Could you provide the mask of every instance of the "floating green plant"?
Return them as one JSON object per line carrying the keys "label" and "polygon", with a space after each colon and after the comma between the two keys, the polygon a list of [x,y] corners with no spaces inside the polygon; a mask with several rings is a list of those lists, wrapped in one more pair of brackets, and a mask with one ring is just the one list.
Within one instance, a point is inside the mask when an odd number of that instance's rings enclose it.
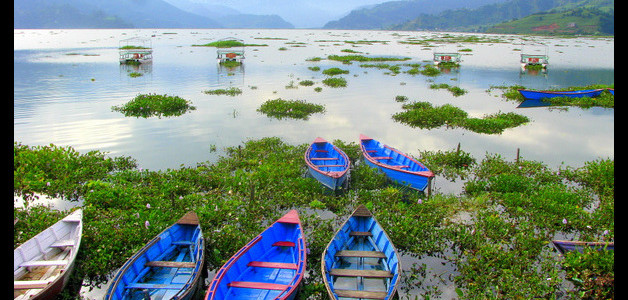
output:
{"label": "floating green plant", "polygon": [[348,70],[344,70],[336,67],[333,67],[322,71],[323,74],[331,76],[343,74],[349,74],[349,72]]}
{"label": "floating green plant", "polygon": [[344,62],[356,61],[360,62],[375,61],[406,61],[411,59],[412,58],[406,57],[401,58],[397,57],[369,57],[361,55],[346,55],[342,56],[338,55],[329,55],[327,59],[332,60]]}
{"label": "floating green plant", "polygon": [[203,93],[211,95],[225,95],[234,96],[238,95],[242,93],[242,90],[239,88],[235,87],[231,87],[226,89],[221,89],[207,90],[203,91]]}
{"label": "floating green plant", "polygon": [[144,74],[137,72],[131,72],[127,75],[129,75],[129,77],[134,77],[132,78],[139,77],[144,76],[142,75]]}
{"label": "floating green plant", "polygon": [[457,107],[447,104],[441,106],[433,107],[431,103],[427,102],[413,102],[415,103],[404,104],[402,107],[405,111],[393,115],[393,120],[415,127],[430,129],[445,125],[449,127],[461,127],[478,133],[495,134],[502,133],[505,129],[515,127],[530,121],[527,117],[513,113],[497,113],[486,116],[482,118],[468,118],[468,114],[464,111]]}
{"label": "floating green plant", "polygon": [[255,46],[269,46],[266,44],[246,44],[240,41],[234,40],[226,40],[222,41],[217,41],[205,44],[199,45],[193,45],[191,46],[200,47],[207,47],[226,48],[236,47]]}
{"label": "floating green plant", "polygon": [[318,113],[322,113],[326,110],[323,105],[308,103],[303,100],[284,100],[280,98],[265,101],[256,111],[266,114],[267,116],[279,119],[288,118],[307,120],[311,114]]}
{"label": "floating green plant", "polygon": [[339,87],[346,87],[347,85],[347,80],[341,77],[330,77],[323,80],[323,84],[327,85],[327,86],[336,88]]}
{"label": "floating green plant", "polygon": [[191,102],[177,96],[173,96],[152,94],[140,94],[130,101],[123,105],[119,106],[113,106],[111,110],[121,112],[126,116],[142,117],[145,118],[156,116],[160,118],[162,117],[179,116],[191,110],[195,110],[197,108],[191,105]]}
{"label": "floating green plant", "polygon": [[463,95],[467,93],[467,91],[459,87],[453,86],[448,85],[450,84],[443,83],[441,84],[434,84],[430,85],[430,88],[433,89],[446,89],[451,92],[455,97]]}
{"label": "floating green plant", "polygon": [[299,85],[306,86],[310,86],[314,85],[314,82],[311,80],[302,80],[304,81],[301,81],[300,80]]}
{"label": "floating green plant", "polygon": [[228,68],[232,68],[237,67],[242,65],[243,64],[239,61],[227,60],[223,61],[220,61],[219,64],[223,66]]}

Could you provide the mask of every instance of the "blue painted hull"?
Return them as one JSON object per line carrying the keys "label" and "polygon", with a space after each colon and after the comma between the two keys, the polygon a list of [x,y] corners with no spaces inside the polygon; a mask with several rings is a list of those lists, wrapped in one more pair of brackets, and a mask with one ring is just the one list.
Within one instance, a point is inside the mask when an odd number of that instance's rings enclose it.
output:
{"label": "blue painted hull", "polygon": [[397,285],[401,270],[400,260],[393,244],[381,226],[364,206],[360,205],[339,229],[322,254],[322,274],[326,288],[331,299],[353,298],[361,294],[364,299],[367,295],[373,299],[391,299],[396,292]]}
{"label": "blue painted hull", "polygon": [[315,139],[313,143],[308,148],[305,153],[304,158],[308,168],[309,174],[331,190],[336,190],[344,184],[349,175],[349,168],[350,162],[348,156],[340,149],[320,137]]}
{"label": "blue painted hull", "polygon": [[381,172],[387,175],[388,178],[397,183],[417,190],[422,191],[429,185],[431,179],[435,176],[428,168],[416,160],[401,152],[366,136],[360,134],[360,145],[365,162],[370,166],[377,169]]}
{"label": "blue painted hull", "polygon": [[147,295],[151,299],[191,299],[200,286],[202,269],[204,261],[204,241],[197,215],[190,211],[176,223],[163,231],[135,254],[122,266],[115,276],[105,296],[106,300],[131,299],[144,299]]}
{"label": "blue painted hull", "polygon": [[614,95],[614,89],[608,89],[609,92],[613,95]]}
{"label": "blue painted hull", "polygon": [[533,99],[538,100],[546,98],[565,97],[574,98],[589,97],[591,98],[599,96],[605,89],[582,90],[580,91],[536,91],[519,89],[520,94],[526,99]]}
{"label": "blue painted hull", "polygon": [[611,243],[601,242],[592,242],[572,241],[556,240],[551,241],[557,249],[563,254],[567,252],[576,250],[577,251],[582,252],[584,247],[590,247],[599,250],[605,250],[614,251],[614,243],[610,242]]}
{"label": "blue painted hull", "polygon": [[294,299],[306,269],[306,251],[304,237],[297,211],[292,210],[274,223],[237,252],[221,268],[210,283],[204,300],[227,299],[255,299],[259,300],[268,299]]}

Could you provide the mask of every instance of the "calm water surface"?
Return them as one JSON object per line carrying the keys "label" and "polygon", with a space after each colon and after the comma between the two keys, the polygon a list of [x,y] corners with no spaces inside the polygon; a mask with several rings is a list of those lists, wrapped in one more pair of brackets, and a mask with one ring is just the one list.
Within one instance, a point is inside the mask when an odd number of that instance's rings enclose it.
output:
{"label": "calm water surface", "polygon": [[[71,146],[81,152],[96,150],[108,152],[110,156],[131,156],[138,160],[139,167],[152,170],[193,166],[198,162],[215,161],[223,152],[224,147],[240,145],[249,139],[277,136],[292,144],[310,143],[317,136],[357,143],[359,134],[363,133],[412,155],[422,151],[453,150],[459,142],[462,149],[480,160],[488,153],[496,153],[514,161],[518,147],[524,159],[541,161],[553,167],[563,164],[576,167],[587,161],[614,156],[614,109],[579,109],[517,108],[517,103],[502,100],[500,91],[487,92],[491,86],[520,84],[529,88],[542,89],[593,84],[614,84],[614,39],[571,39],[490,35],[508,43],[481,43],[431,44],[436,47],[402,44],[398,41],[439,37],[445,34],[436,32],[309,30],[128,29],[124,30],[14,30],[14,141],[29,145],[49,145]],[[467,111],[472,118],[499,112],[514,112],[530,117],[531,123],[494,135],[481,134],[462,129],[437,128],[429,130],[414,128],[393,121],[391,116],[401,110],[401,103],[394,101],[397,95],[407,96],[410,101],[427,101],[439,106],[448,103]],[[402,73],[394,76],[373,68],[361,68],[358,63],[347,65],[332,61],[307,62],[306,58],[348,54],[342,49],[358,50],[362,55],[410,57],[412,63],[429,63],[434,51],[456,51],[464,48],[472,50],[463,54],[462,66],[457,70],[435,77]],[[197,109],[178,117],[150,119],[127,117],[111,110],[112,106],[124,104],[139,94],[148,93],[175,95],[190,100]],[[300,100],[325,105],[326,113],[313,115],[307,120],[276,120],[255,111],[264,101],[277,98]],[[236,37],[250,44],[265,44],[269,46],[247,47],[245,63],[242,67],[230,70],[217,66],[215,47],[192,47],[227,37]],[[119,41],[127,37],[152,37],[153,63],[135,67],[120,65],[118,61]],[[428,273],[439,279],[423,284],[440,286],[444,298],[456,297],[451,278],[441,278],[439,274],[452,274],[454,267],[441,259],[430,257],[420,259],[404,256],[404,265],[428,262]],[[545,74],[521,73],[518,57],[522,51],[544,53],[547,48],[531,46],[530,41],[546,43],[551,65]],[[336,67],[349,70],[347,88],[330,88],[321,83],[326,75],[309,70],[309,66]],[[461,193],[461,184],[436,178],[435,190],[448,193]],[[447,91],[428,88],[434,82],[459,86],[469,92],[456,98]],[[244,92],[236,97],[203,94],[204,90],[238,87]],[[310,87],[298,86],[298,81],[312,79],[316,84]],[[344,43],[358,40],[381,41],[370,45]],[[99,298],[104,289],[97,289],[84,296]],[[406,284],[408,295],[420,295],[419,291]],[[139,72],[144,75],[133,79],[128,72]],[[315,92],[314,87],[322,87],[322,92]],[[299,88],[285,88],[292,84]]]}

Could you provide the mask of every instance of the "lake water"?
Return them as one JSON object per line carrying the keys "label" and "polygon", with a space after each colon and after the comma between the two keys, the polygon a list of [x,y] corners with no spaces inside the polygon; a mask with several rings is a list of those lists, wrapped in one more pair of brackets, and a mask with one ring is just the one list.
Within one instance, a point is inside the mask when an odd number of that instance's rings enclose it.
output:
{"label": "lake water", "polygon": [[[71,146],[81,152],[96,150],[108,152],[110,156],[131,156],[138,160],[139,167],[152,170],[193,166],[198,162],[215,161],[223,152],[224,147],[241,145],[245,140],[277,135],[290,144],[310,143],[317,136],[357,143],[360,132],[412,155],[425,151],[452,150],[460,143],[462,149],[480,160],[489,152],[514,160],[518,148],[524,159],[541,161],[553,167],[563,164],[576,167],[587,161],[614,156],[614,109],[595,108],[587,109],[517,108],[518,103],[502,100],[500,91],[486,92],[492,86],[517,84],[536,89],[614,83],[614,38],[551,38],[498,35],[477,35],[504,40],[508,43],[481,43],[431,44],[436,47],[404,44],[399,41],[442,37],[445,33],[433,32],[314,30],[127,29],[123,30],[14,30],[14,141],[29,145],[49,145]],[[401,110],[401,103],[394,101],[397,95],[407,96],[410,101],[428,101],[438,106],[448,103],[467,111],[472,118],[499,112],[515,112],[529,117],[531,122],[496,135],[479,134],[463,129],[438,128],[429,130],[415,128],[393,121],[391,116]],[[430,63],[434,51],[455,51],[466,48],[472,51],[463,53],[461,67],[457,70],[434,77],[401,73],[393,76],[375,68],[360,68],[358,62],[348,66],[335,61],[308,62],[307,58],[346,54],[343,49],[359,51],[361,55],[411,57],[406,63]],[[112,106],[124,104],[139,94],[149,93],[175,95],[191,101],[197,109],[178,117],[144,119],[124,116],[111,110]],[[313,115],[307,120],[273,119],[255,111],[264,101],[277,98],[299,100],[325,105],[326,113]],[[231,71],[217,64],[215,47],[192,47],[227,37],[239,38],[250,44],[265,44],[269,46],[247,47],[244,65]],[[120,65],[118,61],[119,41],[132,37],[152,38],[153,62],[139,67]],[[523,50],[549,54],[550,64],[546,73],[534,74],[520,71],[519,58]],[[349,71],[346,88],[330,88],[321,83],[326,75],[309,70],[311,66],[343,68]],[[436,177],[434,189],[446,193],[461,193],[461,185]],[[456,98],[448,91],[428,88],[434,82],[459,86],[469,92]],[[202,91],[236,86],[244,92],[236,97],[208,95]],[[429,256],[431,274],[451,273],[452,265],[442,265]],[[299,86],[297,82],[308,79],[315,81],[315,86]],[[444,288],[444,298],[455,295],[453,286]],[[544,42],[548,48],[530,46],[530,41]],[[351,44],[346,41],[383,41],[369,44]],[[139,72],[144,76],[131,78],[128,72]],[[406,257],[409,266],[418,260]],[[322,87],[322,92],[315,92],[314,87]],[[94,295],[105,291],[97,288]],[[285,88],[292,84],[299,88]],[[467,34],[449,33],[455,36]]]}

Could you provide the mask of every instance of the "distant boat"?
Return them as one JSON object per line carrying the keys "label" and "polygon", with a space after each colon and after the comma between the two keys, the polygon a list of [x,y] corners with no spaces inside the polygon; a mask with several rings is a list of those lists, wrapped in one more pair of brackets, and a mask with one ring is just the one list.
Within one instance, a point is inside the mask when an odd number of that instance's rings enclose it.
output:
{"label": "distant boat", "polygon": [[105,300],[134,299],[191,299],[200,288],[202,267],[204,262],[204,240],[198,216],[193,212],[188,212],[174,224],[167,228],[158,235],[131,257],[127,261],[120,269],[115,276],[105,295]]}
{"label": "distant boat", "polygon": [[341,150],[321,137],[317,137],[306,150],[304,157],[309,173],[316,179],[331,190],[335,190],[347,182],[347,178],[349,175],[349,168],[350,162],[348,156]]}
{"label": "distant boat", "polygon": [[291,210],[243,247],[228,260],[221,268],[210,283],[204,300],[256,299],[261,300],[268,299],[279,300],[294,299],[306,270],[306,250],[304,236],[300,220],[296,210]]}
{"label": "distant boat", "polygon": [[563,254],[567,252],[576,250],[582,252],[584,247],[590,247],[599,250],[609,250],[614,251],[614,242],[593,242],[575,241],[557,240],[553,240],[552,242],[559,252],[563,253]]}
{"label": "distant boat", "polygon": [[359,298],[364,299],[390,299],[394,296],[401,271],[400,261],[393,243],[371,213],[364,205],[359,205],[336,233],[323,252],[321,260],[323,281],[331,299]]}
{"label": "distant boat", "polygon": [[565,97],[574,98],[589,97],[591,98],[599,96],[605,89],[596,89],[573,91],[536,91],[532,90],[518,89],[521,95],[526,99],[541,99],[546,98]]}
{"label": "distant boat", "polygon": [[361,150],[367,164],[372,167],[376,168],[386,174],[389,178],[395,182],[417,190],[422,191],[428,186],[431,180],[435,175],[423,164],[400,151],[364,135],[360,133],[360,144]]}
{"label": "distant boat", "polygon": [[41,232],[18,247],[14,251],[14,299],[54,299],[56,295],[60,293],[66,285],[72,272],[81,241],[83,224],[82,220],[83,214],[82,209],[78,209],[50,227]]}

